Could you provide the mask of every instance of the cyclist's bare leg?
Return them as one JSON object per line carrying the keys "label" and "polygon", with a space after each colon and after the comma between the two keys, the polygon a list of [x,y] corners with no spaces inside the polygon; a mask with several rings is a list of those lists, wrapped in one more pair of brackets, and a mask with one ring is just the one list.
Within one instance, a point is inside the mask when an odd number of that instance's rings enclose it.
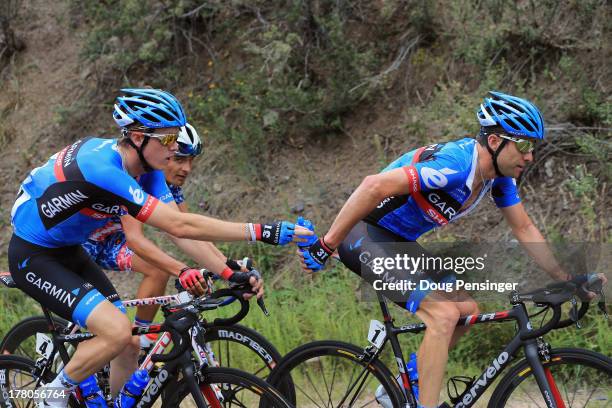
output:
{"label": "cyclist's bare leg", "polygon": [[[154,266],[135,254],[132,256],[132,270],[143,274],[143,278],[136,293],[136,298],[146,298],[164,295],[168,281],[169,275],[157,267]],[[153,320],[159,308],[159,305],[149,305],[147,306],[138,306],[136,314],[136,318],[142,320],[149,321]]]}
{"label": "cyclist's bare leg", "polygon": [[116,396],[132,373],[138,368],[138,357],[140,350],[140,341],[138,336],[131,336],[131,341],[119,355],[114,358],[111,362],[110,381],[109,379],[111,393],[113,397]]}
{"label": "cyclist's bare leg", "polygon": [[[158,268],[150,264],[134,253],[132,257],[132,270],[143,274],[144,275],[136,294],[136,298],[146,298],[164,295],[169,275]],[[117,394],[125,382],[129,377],[137,368],[137,364],[140,347],[140,341],[139,336],[133,336],[130,345],[118,356],[111,363],[111,375],[110,382],[111,392],[113,396]],[[153,305],[149,306],[137,306],[136,319],[147,321],[152,321],[156,315],[159,305]]]}
{"label": "cyclist's bare leg", "polygon": [[127,347],[131,340],[131,323],[128,318],[111,303],[107,301],[103,301],[92,311],[86,321],[88,330],[97,336],[93,339],[80,343],[72,358],[65,367],[64,372],[75,381],[81,382],[89,376],[100,369],[112,359],[118,355]]}
{"label": "cyclist's bare leg", "polygon": [[431,299],[431,295],[423,300],[416,314],[427,326],[424,337],[420,346],[417,359],[419,378],[419,401],[423,406],[433,407],[437,406],[448,357],[448,350],[456,328],[456,324],[460,316],[460,310],[454,302]]}
{"label": "cyclist's bare leg", "polygon": [[[478,305],[475,300],[468,296],[463,299],[464,300],[454,302],[458,309],[461,317],[469,315],[474,315],[479,313]],[[470,330],[471,326],[463,326],[456,328],[452,336],[450,344],[450,348],[454,347],[460,338],[464,335]]]}

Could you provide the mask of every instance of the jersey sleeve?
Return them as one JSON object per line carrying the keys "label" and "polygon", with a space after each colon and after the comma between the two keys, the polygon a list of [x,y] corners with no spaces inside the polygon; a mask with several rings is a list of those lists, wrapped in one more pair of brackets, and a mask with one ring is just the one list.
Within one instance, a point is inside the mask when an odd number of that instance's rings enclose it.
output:
{"label": "jersey sleeve", "polygon": [[143,189],[164,203],[168,203],[174,201],[173,195],[166,182],[165,177],[163,171],[159,170],[155,170],[155,171],[142,175],[139,182]]}
{"label": "jersey sleeve", "polygon": [[516,179],[509,177],[501,177],[494,179],[491,190],[491,192],[493,199],[498,208],[502,208],[514,205],[521,201],[516,184]]}
{"label": "jersey sleeve", "polygon": [[408,177],[409,189],[410,193],[421,191],[425,192],[452,188],[466,182],[468,176],[469,168],[455,157],[447,154],[435,154],[430,159],[405,166],[402,167]]}
{"label": "jersey sleeve", "polygon": [[129,214],[144,223],[149,217],[159,202],[156,197],[148,193],[127,173],[113,166],[108,166],[104,169],[98,169],[94,172],[84,173],[84,177],[88,183],[96,187],[101,193],[95,194],[100,197],[100,201],[107,205],[118,205],[122,209],[119,215]]}

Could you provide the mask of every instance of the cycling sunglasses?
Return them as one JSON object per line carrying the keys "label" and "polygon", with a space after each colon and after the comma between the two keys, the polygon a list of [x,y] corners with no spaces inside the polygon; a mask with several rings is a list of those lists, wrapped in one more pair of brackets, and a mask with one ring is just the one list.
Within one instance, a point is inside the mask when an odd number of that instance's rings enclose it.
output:
{"label": "cycling sunglasses", "polygon": [[144,136],[155,138],[159,141],[162,146],[168,146],[174,143],[178,140],[180,132],[164,134],[160,134],[147,132],[136,130],[132,130],[129,132],[142,134]]}
{"label": "cycling sunglasses", "polygon": [[520,153],[525,154],[533,152],[535,149],[535,142],[531,140],[525,139],[514,138],[506,135],[501,135],[500,133],[499,137],[515,142],[517,149]]}

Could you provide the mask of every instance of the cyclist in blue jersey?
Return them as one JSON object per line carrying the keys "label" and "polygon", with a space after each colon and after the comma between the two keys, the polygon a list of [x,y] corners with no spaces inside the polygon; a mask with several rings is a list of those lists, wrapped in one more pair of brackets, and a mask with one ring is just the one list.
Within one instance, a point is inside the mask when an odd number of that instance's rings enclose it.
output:
{"label": "cyclist in blue jersey", "polygon": [[[11,212],[13,233],[8,249],[9,267],[12,276],[19,288],[57,314],[89,329],[97,337],[80,344],[72,359],[46,387],[71,391],[80,382],[127,349],[131,341],[131,326],[116,291],[105,275],[80,246],[95,231],[106,224],[110,217],[128,215],[180,238],[208,241],[261,241],[275,246],[301,240],[294,233],[307,233],[304,229],[285,221],[268,224],[234,223],[178,211],[166,184],[162,170],[178,150],[177,140],[186,121],[182,106],[175,97],[167,92],[153,89],[124,89],[115,106],[114,117],[122,128],[122,138],[115,139],[86,138],[75,142],[50,158],[46,164],[31,171],[22,184]],[[195,293],[203,293],[205,284],[200,271],[189,266],[173,272],[184,287]],[[211,269],[230,281],[242,283],[248,281],[255,285],[254,278],[235,273],[220,259],[210,259]],[[66,407],[68,399],[42,401],[40,406]]]}
{"label": "cyclist in blue jersey", "polygon": [[554,278],[561,280],[575,279],[582,285],[588,277],[572,277],[565,273],[556,261],[543,236],[530,219],[519,197],[515,180],[532,160],[536,141],[544,139],[544,123],[538,108],[527,100],[498,92],[491,92],[478,109],[477,117],[481,127],[478,139],[466,138],[451,142],[434,144],[406,153],[388,166],[379,174],[367,176],[346,202],[328,232],[305,251],[299,251],[304,269],[309,272],[319,271],[336,249],[340,260],[350,269],[372,284],[375,277],[382,277],[385,282],[409,281],[416,282],[415,290],[405,292],[401,299],[390,295],[397,304],[416,314],[428,326],[418,352],[419,393],[420,405],[424,407],[437,407],[449,350],[469,328],[456,328],[457,321],[462,316],[479,313],[477,303],[464,293],[460,295],[418,290],[418,281],[450,282],[455,278],[452,270],[418,270],[410,273],[405,269],[390,269],[382,276],[375,274],[371,261],[375,258],[418,257],[428,253],[414,241],[427,231],[458,220],[473,211],[482,198],[489,192],[520,243],[540,243],[536,252],[533,246],[524,246],[538,265]]}
{"label": "cyclist in blue jersey", "polygon": [[[143,234],[142,223],[128,215],[122,217],[111,217],[105,225],[93,232],[82,246],[91,258],[103,269],[118,271],[132,271],[144,274],[136,293],[137,299],[164,295],[169,276],[188,266],[160,249]],[[181,188],[190,172],[194,159],[202,152],[202,143],[194,127],[187,123],[182,129],[178,141],[179,147],[164,169],[164,176],[173,199],[180,211],[189,212]],[[241,268],[236,261],[227,259],[211,242],[178,239],[170,236],[178,247],[190,255],[195,264],[210,267],[210,258],[218,258],[233,270],[238,272]],[[121,378],[137,369],[137,357],[141,347],[150,346],[158,336],[152,335],[143,335],[133,341],[132,355],[128,356],[128,350],[122,355],[123,359],[115,359],[111,365],[111,390],[114,391],[122,386]],[[138,306],[134,322],[135,326],[144,327],[151,323],[159,307],[158,305]],[[260,296],[263,294],[263,278],[254,282],[253,291]]]}

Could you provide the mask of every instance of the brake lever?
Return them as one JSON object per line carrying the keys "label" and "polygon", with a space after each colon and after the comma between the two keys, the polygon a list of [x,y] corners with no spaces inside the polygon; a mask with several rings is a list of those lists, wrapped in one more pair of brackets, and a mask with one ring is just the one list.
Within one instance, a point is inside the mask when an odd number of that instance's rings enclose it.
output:
{"label": "brake lever", "polygon": [[603,314],[606,319],[609,320],[609,316],[607,312],[604,292],[603,288],[603,284],[601,279],[595,279],[593,283],[588,283],[588,290],[594,292],[599,296],[599,301],[597,304],[599,309]]}
{"label": "brake lever", "polygon": [[603,288],[599,293],[600,299],[597,305],[598,305],[599,310],[601,311],[606,319],[609,320],[609,316],[607,312],[605,297],[603,290]]}
{"label": "brake lever", "polygon": [[[248,269],[250,274],[258,279],[262,278],[260,272],[253,268],[251,260],[246,258],[242,261]],[[263,297],[261,298],[257,298],[257,303],[260,308],[266,317],[271,316],[265,304]],[[240,284],[242,285],[237,285],[233,287],[231,285],[230,288],[239,291],[250,292],[251,287],[250,284]]]}
{"label": "brake lever", "polygon": [[266,307],[263,297],[257,299],[257,303],[260,308],[266,317],[269,317],[270,315],[270,314]]}
{"label": "brake lever", "polygon": [[578,318],[578,314],[577,303],[575,296],[574,298],[573,296],[570,302],[571,304],[571,308],[569,312],[570,318],[573,322],[574,320],[577,329],[581,329],[582,327]]}

